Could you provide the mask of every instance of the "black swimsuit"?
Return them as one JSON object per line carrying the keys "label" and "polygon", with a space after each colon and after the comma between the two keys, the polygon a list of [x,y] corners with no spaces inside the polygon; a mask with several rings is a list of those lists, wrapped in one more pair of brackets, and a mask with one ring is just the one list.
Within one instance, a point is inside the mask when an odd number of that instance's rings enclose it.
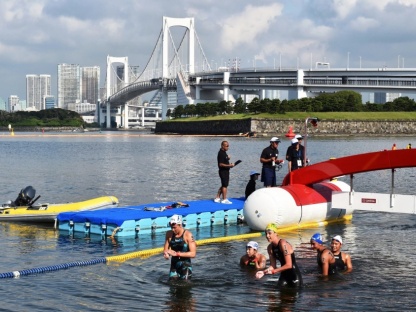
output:
{"label": "black swimsuit", "polygon": [[[182,279],[189,279],[192,275],[192,271],[191,258],[185,257],[181,257],[173,256],[171,260],[171,269],[170,278],[178,276]],[[175,237],[174,232],[169,243],[171,249],[177,252],[188,252],[189,248],[188,244],[184,241],[184,236],[186,229],[180,237]]]}
{"label": "black swimsuit", "polygon": [[335,261],[335,265],[337,270],[340,271],[344,271],[348,268],[347,267],[342,258],[342,254],[341,251],[338,255],[334,255]]}
{"label": "black swimsuit", "polygon": [[[321,272],[322,274],[322,270],[323,264],[321,258],[322,253],[327,249],[325,249],[321,251],[318,251],[317,258],[317,262]],[[328,275],[332,275],[336,274],[336,262],[332,263],[334,264],[329,264],[328,273]]]}
{"label": "black swimsuit", "polygon": [[[281,286],[302,287],[303,283],[302,277],[298,266],[297,266],[294,251],[291,255],[292,264],[292,268],[280,272],[280,276],[279,278],[278,285]],[[276,259],[280,262],[281,266],[284,266],[286,263],[284,255],[281,249],[281,241],[280,239],[278,245],[276,246],[272,244],[272,252]]]}

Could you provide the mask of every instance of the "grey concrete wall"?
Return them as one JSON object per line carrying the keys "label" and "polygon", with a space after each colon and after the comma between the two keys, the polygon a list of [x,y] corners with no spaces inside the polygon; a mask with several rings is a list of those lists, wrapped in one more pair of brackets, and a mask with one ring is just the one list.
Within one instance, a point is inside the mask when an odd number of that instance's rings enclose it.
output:
{"label": "grey concrete wall", "polygon": [[[226,120],[212,121],[190,122],[157,122],[155,130],[156,133],[200,134],[226,134],[226,135],[250,132],[255,132],[258,134],[286,134],[290,126],[295,133],[305,133],[305,120],[298,120],[292,119],[278,120],[258,119],[254,118],[243,120]],[[388,135],[416,135],[416,121],[385,120],[357,121],[321,120],[315,129],[310,123],[307,125],[309,133],[313,133],[317,135]]]}

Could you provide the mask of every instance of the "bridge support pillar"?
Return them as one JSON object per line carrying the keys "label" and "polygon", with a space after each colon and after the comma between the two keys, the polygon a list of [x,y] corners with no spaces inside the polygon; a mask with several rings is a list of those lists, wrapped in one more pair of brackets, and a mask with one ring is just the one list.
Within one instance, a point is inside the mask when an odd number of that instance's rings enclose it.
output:
{"label": "bridge support pillar", "polygon": [[201,89],[200,85],[201,77],[196,77],[196,82],[195,97],[196,100],[200,100],[200,93]]}
{"label": "bridge support pillar", "polygon": [[124,121],[123,123],[124,129],[128,129],[129,127],[129,118],[128,120],[129,114],[129,108],[127,104],[125,104],[123,108],[124,109],[123,114],[124,112],[123,117]]}
{"label": "bridge support pillar", "polygon": [[144,120],[145,114],[144,115],[145,111],[145,109],[143,106],[140,110],[141,120],[141,125],[143,128],[145,124]]}
{"label": "bridge support pillar", "polygon": [[163,88],[162,91],[162,120],[166,120],[167,118],[166,113],[167,115],[168,103],[168,92],[167,88]]}
{"label": "bridge support pillar", "polygon": [[111,109],[110,104],[107,100],[106,105],[106,128],[109,129],[111,128]]}
{"label": "bridge support pillar", "polygon": [[261,89],[259,93],[259,98],[260,100],[264,100],[266,97],[266,91],[265,89]]}
{"label": "bridge support pillar", "polygon": [[224,72],[223,79],[224,83],[223,92],[223,100],[228,102],[229,100],[229,95],[230,87],[229,89],[230,72]]}

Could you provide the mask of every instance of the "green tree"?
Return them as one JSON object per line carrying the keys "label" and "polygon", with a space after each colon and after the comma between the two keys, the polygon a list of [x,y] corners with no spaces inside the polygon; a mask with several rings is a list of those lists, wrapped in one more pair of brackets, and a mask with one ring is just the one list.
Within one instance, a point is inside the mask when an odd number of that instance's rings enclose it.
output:
{"label": "green tree", "polygon": [[241,97],[239,97],[236,101],[234,107],[234,113],[239,114],[241,114],[246,113],[247,107],[246,103],[245,103]]}

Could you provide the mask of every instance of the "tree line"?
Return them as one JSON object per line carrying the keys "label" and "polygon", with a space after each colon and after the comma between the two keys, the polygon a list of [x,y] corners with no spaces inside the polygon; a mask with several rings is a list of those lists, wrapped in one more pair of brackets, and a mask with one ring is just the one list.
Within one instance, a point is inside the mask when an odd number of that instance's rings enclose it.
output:
{"label": "tree line", "polygon": [[80,115],[76,112],[59,108],[52,109],[48,109],[37,111],[24,111],[8,112],[0,110],[0,127],[8,127],[9,123],[13,127],[80,127],[84,125],[84,121]]}
{"label": "tree line", "polygon": [[284,114],[287,112],[372,112],[398,111],[416,111],[416,102],[408,97],[400,97],[390,102],[384,104],[368,103],[362,104],[362,98],[361,94],[354,91],[341,91],[333,93],[323,93],[311,98],[307,98],[288,100],[283,100],[275,99],[271,100],[267,98],[262,100],[256,97],[249,103],[245,103],[241,97],[237,99],[234,104],[230,101],[223,101],[216,103],[211,102],[194,104],[178,105],[175,109],[167,111],[167,117],[179,118],[199,116],[201,117],[214,116],[224,114],[243,114],[250,113],[255,114],[259,113],[280,114]]}

